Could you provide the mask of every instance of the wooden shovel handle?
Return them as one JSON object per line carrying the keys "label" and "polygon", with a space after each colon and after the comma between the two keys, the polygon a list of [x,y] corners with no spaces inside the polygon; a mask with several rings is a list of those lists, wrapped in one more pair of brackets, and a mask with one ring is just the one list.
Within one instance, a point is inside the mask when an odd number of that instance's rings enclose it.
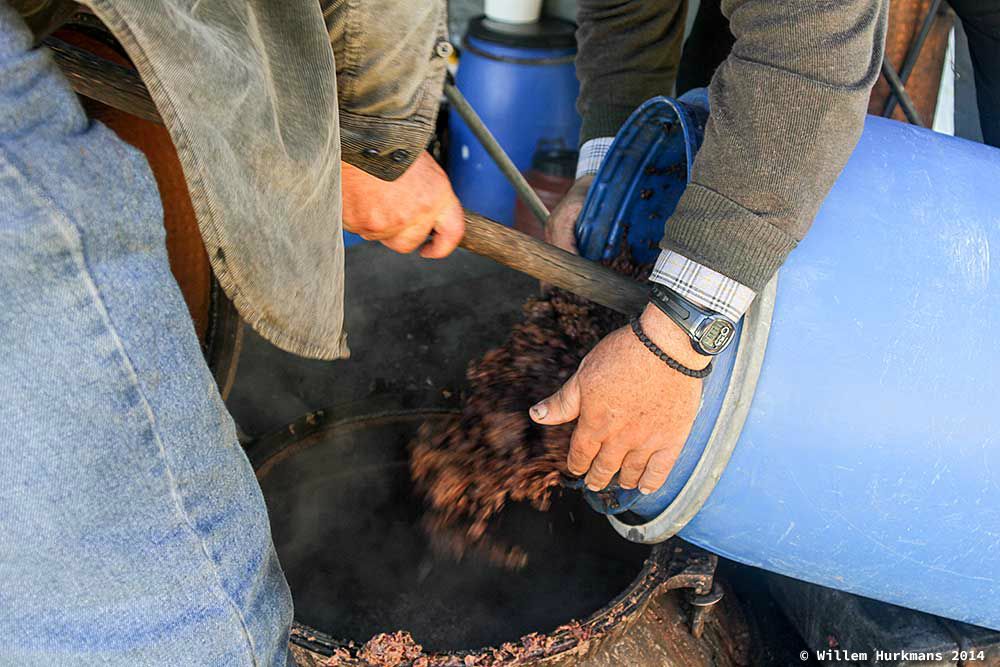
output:
{"label": "wooden shovel handle", "polygon": [[501,264],[549,283],[627,315],[638,314],[648,301],[647,290],[640,283],[625,277],[601,265],[568,252],[472,212],[465,211],[466,232],[460,245],[471,252],[491,259]]}
{"label": "wooden shovel handle", "polygon": [[[468,210],[465,215],[466,233],[461,245],[470,251],[621,312],[630,315],[640,312],[647,301],[646,291],[641,285],[606,268],[499,224]],[[158,123],[163,122],[144,84],[137,73],[72,45],[50,37],[45,40],[76,91],[110,106]]]}

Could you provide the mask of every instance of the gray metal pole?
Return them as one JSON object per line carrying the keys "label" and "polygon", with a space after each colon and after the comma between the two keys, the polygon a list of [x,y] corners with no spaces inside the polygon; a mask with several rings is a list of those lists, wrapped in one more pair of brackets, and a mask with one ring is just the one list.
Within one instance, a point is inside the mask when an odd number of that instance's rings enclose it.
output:
{"label": "gray metal pole", "polygon": [[[905,87],[909,77],[918,59],[924,43],[938,15],[941,0],[932,0],[930,7],[917,36],[909,48],[898,74],[901,84]],[[895,94],[890,94],[882,116],[891,117],[898,102]]]}
{"label": "gray metal pole", "polygon": [[896,71],[889,61],[884,59],[881,66],[882,73],[885,77],[892,91],[896,96],[907,120],[914,125],[925,127],[911,98],[900,80]]}

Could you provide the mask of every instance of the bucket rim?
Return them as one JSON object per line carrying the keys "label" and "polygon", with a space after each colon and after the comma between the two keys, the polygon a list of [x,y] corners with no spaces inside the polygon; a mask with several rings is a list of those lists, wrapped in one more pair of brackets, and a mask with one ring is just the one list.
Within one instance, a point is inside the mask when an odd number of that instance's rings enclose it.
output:
{"label": "bucket rim", "polygon": [[[678,588],[692,588],[700,595],[711,588],[717,560],[716,556],[688,543],[660,543],[654,545],[631,583],[620,593],[577,625],[565,625],[541,635],[547,639],[537,654],[516,656],[521,659],[540,660],[568,654],[608,635],[613,629],[629,626],[643,611],[657,593]],[[350,428],[373,419],[410,419],[419,416],[448,418],[461,414],[458,409],[447,407],[403,407],[413,404],[410,396],[380,396],[380,397],[308,413],[282,428],[255,440],[247,446],[246,452],[258,478],[266,476],[274,465],[318,443],[320,436],[339,429]],[[293,620],[290,641],[297,646],[329,657],[340,651],[347,651],[354,657],[367,640],[337,638],[317,628]],[[449,659],[457,659],[461,665],[466,657],[501,655],[507,645],[518,646],[519,639],[504,645],[454,651],[429,651],[422,654],[436,664],[443,664]]]}

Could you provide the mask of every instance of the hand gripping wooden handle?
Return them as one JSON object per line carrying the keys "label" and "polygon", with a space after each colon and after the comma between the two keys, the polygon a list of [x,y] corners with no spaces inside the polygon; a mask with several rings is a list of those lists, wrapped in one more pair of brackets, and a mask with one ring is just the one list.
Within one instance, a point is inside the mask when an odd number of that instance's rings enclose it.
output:
{"label": "hand gripping wooden handle", "polygon": [[644,286],[605,267],[495,222],[473,212],[465,211],[465,235],[460,245],[470,251],[627,315],[640,313],[649,299]]}
{"label": "hand gripping wooden handle", "polygon": [[[629,315],[640,312],[647,301],[646,291],[641,285],[606,268],[506,227],[468,210],[465,215],[466,233],[461,245],[470,251]],[[151,121],[163,123],[141,78],[132,71],[55,38],[47,38],[45,42],[77,92]]]}

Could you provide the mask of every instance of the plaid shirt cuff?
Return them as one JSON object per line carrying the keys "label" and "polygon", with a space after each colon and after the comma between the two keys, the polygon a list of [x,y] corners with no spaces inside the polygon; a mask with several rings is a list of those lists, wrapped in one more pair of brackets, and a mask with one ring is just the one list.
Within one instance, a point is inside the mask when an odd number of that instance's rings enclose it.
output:
{"label": "plaid shirt cuff", "polygon": [[596,174],[615,137],[600,137],[586,141],[580,148],[577,166],[576,175],[577,179],[585,175],[589,175]]}
{"label": "plaid shirt cuff", "polygon": [[753,290],[730,278],[672,251],[662,250],[649,279],[674,291],[698,306],[724,315],[734,321],[738,321],[750,306],[756,294]]}
{"label": "plaid shirt cuff", "polygon": [[[663,250],[660,254],[650,279],[674,291],[701,307],[724,315],[737,322],[750,306],[756,294],[753,290],[726,276],[672,251]],[[576,175],[577,179],[585,175],[596,174],[615,137],[598,137],[587,141],[580,147]]]}

